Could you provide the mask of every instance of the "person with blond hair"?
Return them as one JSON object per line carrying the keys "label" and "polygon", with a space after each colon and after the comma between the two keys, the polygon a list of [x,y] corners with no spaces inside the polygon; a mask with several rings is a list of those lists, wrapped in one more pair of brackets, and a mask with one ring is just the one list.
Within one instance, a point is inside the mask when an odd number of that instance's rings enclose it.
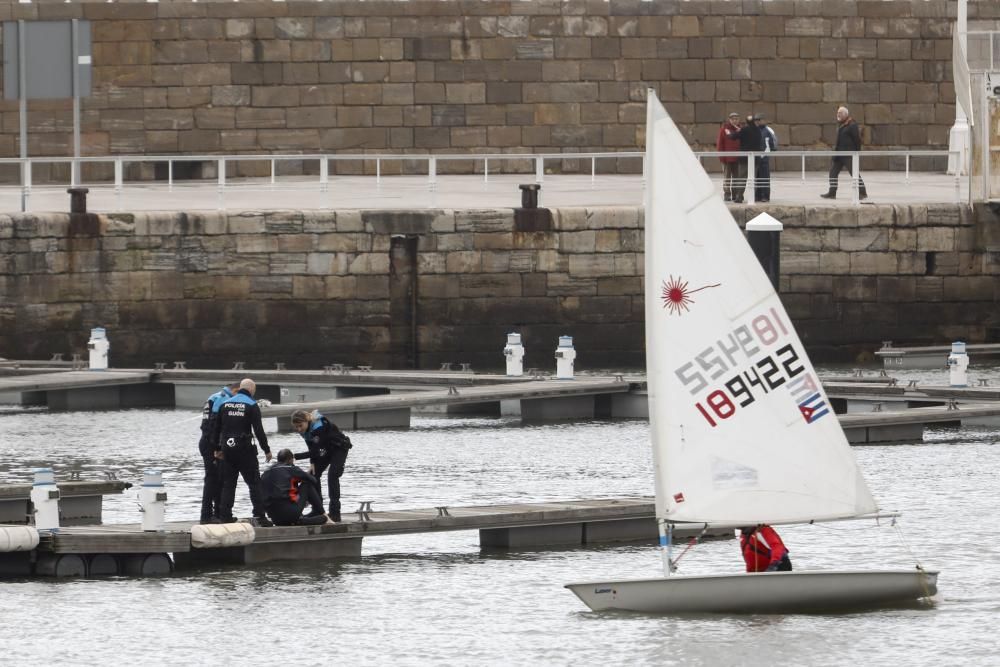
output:
{"label": "person with blond hair", "polygon": [[341,522],[340,479],[344,472],[348,452],[352,446],[350,439],[332,422],[317,411],[296,410],[291,417],[292,428],[301,435],[307,446],[307,451],[295,454],[294,458],[298,460],[308,458],[310,462],[310,471],[319,481],[324,471],[329,468],[327,481],[329,506],[328,515],[333,522]]}

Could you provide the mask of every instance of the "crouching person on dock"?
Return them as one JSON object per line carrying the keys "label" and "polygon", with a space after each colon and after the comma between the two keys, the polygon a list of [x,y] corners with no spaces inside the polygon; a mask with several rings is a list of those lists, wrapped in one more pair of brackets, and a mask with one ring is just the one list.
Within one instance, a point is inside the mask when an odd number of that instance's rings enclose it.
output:
{"label": "crouching person on dock", "polygon": [[[293,452],[288,449],[283,449],[278,452],[276,464],[264,472],[261,479],[261,496],[267,514],[276,525],[285,526],[298,524],[313,525],[327,523],[329,520],[324,511],[317,478],[294,465]],[[310,513],[302,517],[303,510],[308,502],[311,508]]]}
{"label": "crouching person on dock", "polygon": [[249,489],[253,515],[252,524],[265,526],[270,525],[259,497],[260,476],[257,449],[250,434],[255,435],[265,453],[266,461],[270,461],[272,457],[267,438],[262,425],[260,409],[253,397],[256,388],[255,381],[245,378],[240,383],[238,392],[231,397],[218,399],[213,408],[214,416],[213,442],[220,453],[222,464],[222,489],[220,517],[223,522],[234,522],[232,511],[234,505],[237,477],[241,476]]}
{"label": "crouching person on dock", "polygon": [[792,571],[792,566],[789,556],[789,552],[775,530],[765,523],[760,525],[741,528],[740,544],[746,567],[746,572],[759,572]]}
{"label": "crouching person on dock", "polygon": [[319,481],[325,469],[329,468],[328,478],[329,514],[332,521],[341,522],[340,479],[344,472],[348,451],[353,447],[350,439],[333,423],[317,411],[309,412],[298,409],[291,417],[292,428],[302,436],[306,443],[308,451],[295,454],[295,460],[308,458],[310,462],[310,471]]}

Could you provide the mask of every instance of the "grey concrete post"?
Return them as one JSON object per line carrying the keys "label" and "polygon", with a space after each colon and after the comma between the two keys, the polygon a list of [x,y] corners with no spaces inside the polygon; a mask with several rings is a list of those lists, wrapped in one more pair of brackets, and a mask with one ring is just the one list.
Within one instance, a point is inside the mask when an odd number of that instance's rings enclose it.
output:
{"label": "grey concrete post", "polygon": [[766,213],[762,213],[747,223],[746,227],[748,243],[767,274],[775,290],[779,291],[780,265],[780,235],[783,229],[783,224],[772,216]]}

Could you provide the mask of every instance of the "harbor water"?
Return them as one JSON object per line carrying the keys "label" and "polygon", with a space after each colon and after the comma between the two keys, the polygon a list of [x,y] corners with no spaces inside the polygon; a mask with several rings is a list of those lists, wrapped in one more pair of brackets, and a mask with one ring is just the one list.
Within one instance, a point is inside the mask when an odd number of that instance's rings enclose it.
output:
{"label": "harbor water", "polygon": [[[1000,523],[996,519],[1000,427],[930,428],[924,442],[853,449],[882,510],[903,510],[899,525],[851,522],[781,528],[796,569],[923,567],[942,570],[934,606],[831,615],[690,616],[682,617],[590,612],[562,584],[608,577],[643,578],[662,574],[661,556],[653,543],[505,552],[481,552],[476,531],[366,538],[360,561],[283,563],[210,569],[145,579],[119,577],[84,580],[19,579],[0,581],[0,663],[15,665],[84,665],[131,661],[158,665],[227,664],[474,665],[978,665],[995,664],[1000,642],[992,628],[1000,608]],[[645,421],[589,421],[525,427],[506,419],[418,417],[410,430],[359,431],[342,481],[345,513],[370,500],[375,510],[643,495],[654,493]],[[114,412],[62,413],[0,406],[0,482],[27,482],[32,468],[51,464],[61,479],[78,470],[84,479],[102,478],[107,471],[136,484],[147,467],[161,469],[169,496],[167,520],[197,517],[203,466],[197,452],[199,417],[195,410],[133,410]],[[680,560],[680,574],[739,572],[743,565],[735,540],[715,540],[692,547]],[[104,500],[105,523],[139,522],[136,488]],[[271,448],[305,449],[298,435],[271,433]],[[944,371],[893,371],[894,376],[946,379]],[[990,377],[995,387],[1000,370],[971,368],[969,377]],[[249,516],[248,498],[241,482],[236,515]]]}

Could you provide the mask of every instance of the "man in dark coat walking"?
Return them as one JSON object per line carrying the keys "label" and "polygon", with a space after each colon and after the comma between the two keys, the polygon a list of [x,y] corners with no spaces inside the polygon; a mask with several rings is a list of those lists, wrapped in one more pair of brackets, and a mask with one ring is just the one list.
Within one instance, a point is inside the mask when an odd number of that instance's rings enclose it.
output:
{"label": "man in dark coat walking", "polygon": [[[837,111],[838,131],[835,150],[842,151],[859,152],[861,148],[861,138],[858,125],[850,115],[848,108],[841,106]],[[839,173],[844,168],[853,176],[852,167],[852,156],[848,155],[833,156],[829,176],[829,187],[828,192],[821,194],[821,198],[835,199],[837,194]],[[860,199],[867,199],[866,185],[861,177],[859,168],[858,178]]]}

